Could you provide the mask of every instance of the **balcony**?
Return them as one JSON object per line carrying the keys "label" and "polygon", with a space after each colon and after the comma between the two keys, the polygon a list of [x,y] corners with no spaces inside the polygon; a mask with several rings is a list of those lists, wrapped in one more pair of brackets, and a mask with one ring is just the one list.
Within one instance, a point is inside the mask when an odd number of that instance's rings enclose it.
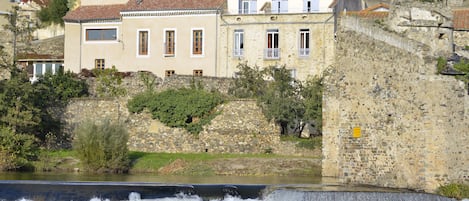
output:
{"label": "balcony", "polygon": [[300,48],[299,51],[299,56],[301,57],[305,57],[309,56],[310,52],[310,49],[308,48]]}
{"label": "balcony", "polygon": [[264,52],[264,58],[267,59],[280,59],[280,49],[278,48],[266,48]]}
{"label": "balcony", "polygon": [[244,50],[242,49],[234,49],[233,52],[233,56],[236,57],[242,57],[244,54]]}

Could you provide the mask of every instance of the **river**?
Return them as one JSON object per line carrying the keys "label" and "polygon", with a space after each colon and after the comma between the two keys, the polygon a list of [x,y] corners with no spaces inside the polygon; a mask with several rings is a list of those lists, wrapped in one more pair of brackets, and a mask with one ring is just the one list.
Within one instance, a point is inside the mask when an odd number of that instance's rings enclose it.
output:
{"label": "river", "polygon": [[151,174],[126,175],[102,174],[64,173],[59,174],[53,173],[27,173],[5,172],[0,174],[0,201],[75,201],[79,200],[88,201],[112,201],[116,200],[141,201],[349,201],[353,200],[368,201],[382,200],[387,201],[451,201],[451,199],[431,194],[420,193],[399,189],[392,189],[362,186],[339,185],[335,179],[328,178],[265,176],[261,177],[219,176],[162,176]]}

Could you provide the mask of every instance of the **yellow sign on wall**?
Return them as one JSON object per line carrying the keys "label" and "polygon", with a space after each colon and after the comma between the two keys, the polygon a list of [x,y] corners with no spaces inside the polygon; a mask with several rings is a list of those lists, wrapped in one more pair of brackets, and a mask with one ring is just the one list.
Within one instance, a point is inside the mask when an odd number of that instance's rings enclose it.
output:
{"label": "yellow sign on wall", "polygon": [[361,128],[359,127],[354,127],[353,130],[353,135],[352,133],[353,138],[360,138],[361,136]]}

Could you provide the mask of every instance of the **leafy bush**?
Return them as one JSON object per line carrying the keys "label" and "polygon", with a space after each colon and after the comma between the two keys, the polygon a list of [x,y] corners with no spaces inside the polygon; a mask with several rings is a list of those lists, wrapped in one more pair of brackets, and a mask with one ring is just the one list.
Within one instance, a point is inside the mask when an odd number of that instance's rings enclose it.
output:
{"label": "leafy bush", "polygon": [[442,71],[446,70],[447,60],[445,58],[441,57],[439,57],[437,61],[437,69],[438,73],[442,72]]}
{"label": "leafy bush", "polygon": [[50,105],[56,105],[62,103],[67,103],[71,98],[87,96],[88,94],[88,86],[85,81],[79,79],[70,71],[65,72],[62,68],[55,74],[46,73],[35,85],[35,87],[39,92],[42,96],[44,102],[52,103]]}
{"label": "leafy bush", "polygon": [[452,198],[456,198],[456,199],[460,200],[463,198],[469,198],[469,185],[453,183],[450,184],[442,186],[439,187],[436,192],[441,195],[444,196]]}
{"label": "leafy bush", "polygon": [[143,111],[146,108],[150,107],[156,96],[156,94],[151,92],[146,92],[138,94],[131,99],[129,101],[127,105],[128,105],[128,110],[133,113],[139,113]]}
{"label": "leafy bush", "polygon": [[127,172],[129,168],[128,147],[127,149],[128,134],[126,128],[120,124],[112,123],[109,121],[105,121],[101,124],[96,124],[91,121],[86,121],[76,128],[75,133],[76,138],[73,145],[74,150],[76,151],[79,158],[87,169],[91,171],[102,172]]}
{"label": "leafy bush", "polygon": [[9,170],[26,169],[31,168],[31,161],[37,158],[36,154],[38,149],[35,143],[35,139],[33,136],[24,134],[17,134],[9,128],[5,127],[0,127],[0,170]]}
{"label": "leafy bush", "polygon": [[320,129],[322,121],[322,79],[317,77],[309,79],[304,83],[294,79],[291,75],[291,71],[284,66],[280,67],[272,66],[260,70],[258,66],[250,67],[244,63],[237,66],[239,71],[233,85],[230,88],[229,93],[240,98],[256,98],[258,103],[267,119],[272,120],[280,126],[282,134],[297,133],[305,127],[301,122],[313,123],[320,133]]}
{"label": "leafy bush", "polygon": [[210,122],[210,121],[214,116],[213,109],[219,104],[223,102],[223,98],[219,93],[209,92],[199,89],[190,89],[183,88],[179,89],[171,89],[158,93],[148,93],[148,92],[139,94],[129,101],[128,106],[129,111],[135,113],[142,112],[146,107],[152,114],[153,118],[157,119],[168,126],[184,128],[192,133],[198,133],[202,130],[202,126]]}
{"label": "leafy bush", "polygon": [[453,67],[457,70],[462,72],[466,74],[464,75],[457,76],[457,79],[464,81],[466,84],[466,86],[469,82],[469,61],[464,59],[463,59],[458,63],[454,64],[455,65]]}
{"label": "leafy bush", "polygon": [[126,89],[121,86],[123,77],[124,76],[121,72],[120,74],[114,65],[112,68],[100,69],[93,69],[92,72],[96,77],[97,83],[96,91],[97,91],[99,97],[115,97],[124,96],[126,93]]}
{"label": "leafy bush", "polygon": [[153,92],[155,88],[156,81],[157,81],[155,76],[150,72],[141,71],[138,73],[140,81],[142,81],[145,87],[146,92]]}
{"label": "leafy bush", "polygon": [[301,93],[303,98],[303,102],[305,109],[304,119],[309,121],[313,124],[315,129],[320,133],[322,133],[322,108],[323,86],[323,79],[319,77],[312,77],[305,81],[302,88]]}
{"label": "leafy bush", "polygon": [[0,81],[0,125],[8,127],[15,133],[19,133],[38,134],[35,132],[37,127],[41,122],[41,115],[42,111],[40,106],[41,100],[39,95],[36,90],[31,84],[28,79],[26,73],[16,73],[8,80]]}
{"label": "leafy bush", "polygon": [[240,70],[239,71],[236,78],[233,83],[233,85],[229,89],[229,93],[239,98],[257,98],[262,95],[265,88],[266,84],[263,73],[258,66],[251,67],[246,64],[240,64],[236,67]]}

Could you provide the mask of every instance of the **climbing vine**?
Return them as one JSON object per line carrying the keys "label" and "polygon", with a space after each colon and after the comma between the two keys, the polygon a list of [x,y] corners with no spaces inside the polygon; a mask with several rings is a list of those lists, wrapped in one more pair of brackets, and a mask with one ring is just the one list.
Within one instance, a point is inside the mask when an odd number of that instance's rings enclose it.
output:
{"label": "climbing vine", "polygon": [[179,89],[170,89],[159,93],[145,92],[137,95],[128,102],[128,108],[130,112],[139,113],[146,109],[151,113],[153,118],[157,119],[168,126],[173,127],[185,128],[189,132],[196,134],[202,131],[202,126],[210,122],[211,119],[216,115],[213,111],[216,106],[223,102],[223,98],[219,93],[213,92],[208,92],[202,89],[188,88],[183,88]]}

